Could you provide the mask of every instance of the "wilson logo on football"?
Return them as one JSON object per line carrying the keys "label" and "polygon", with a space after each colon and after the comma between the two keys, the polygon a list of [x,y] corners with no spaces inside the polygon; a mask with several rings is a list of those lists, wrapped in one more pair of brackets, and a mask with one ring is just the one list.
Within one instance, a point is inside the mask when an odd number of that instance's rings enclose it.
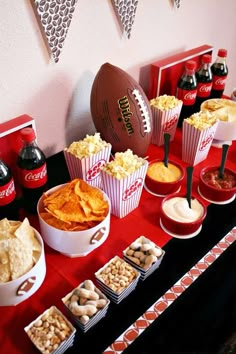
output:
{"label": "wilson logo on football", "polygon": [[86,178],[88,182],[89,181],[90,181],[98,177],[98,176],[100,172],[100,168],[104,165],[105,165],[106,161],[103,159],[97,162],[88,170]]}
{"label": "wilson logo on football", "polygon": [[141,188],[143,184],[143,179],[141,178],[136,179],[125,191],[124,191],[122,199],[124,200],[122,201],[125,201],[132,197],[136,192],[139,188]]}
{"label": "wilson logo on football", "polygon": [[172,129],[175,124],[177,123],[179,115],[177,114],[173,115],[175,116],[170,117],[170,119],[166,122],[165,123],[163,127],[164,131],[168,131]]}
{"label": "wilson logo on football", "polygon": [[206,149],[213,139],[214,137],[214,135],[212,134],[207,137],[206,138],[206,139],[202,141],[200,147],[200,151],[202,151]]}

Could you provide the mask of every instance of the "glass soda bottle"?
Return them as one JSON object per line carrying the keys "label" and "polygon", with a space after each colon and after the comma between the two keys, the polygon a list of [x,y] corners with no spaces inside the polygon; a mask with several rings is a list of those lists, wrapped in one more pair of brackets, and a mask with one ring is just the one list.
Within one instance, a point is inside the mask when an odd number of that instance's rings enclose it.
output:
{"label": "glass soda bottle", "polygon": [[8,220],[17,220],[18,218],[18,211],[16,197],[16,193],[14,180],[10,169],[1,159],[0,162],[0,220],[4,218],[8,218]]}
{"label": "glass soda bottle", "polygon": [[218,55],[216,61],[212,64],[211,68],[213,77],[213,80],[211,94],[211,98],[221,98],[223,94],[225,87],[227,77],[228,73],[228,68],[226,63],[227,51],[226,49],[219,49],[218,51]]}
{"label": "glass soda bottle", "polygon": [[183,122],[183,119],[190,117],[194,112],[196,98],[197,92],[197,82],[195,73],[196,69],[196,65],[195,61],[190,60],[185,63],[185,69],[177,84],[176,98],[181,99],[183,103],[178,123],[178,126],[181,127]]}
{"label": "glass soda bottle", "polygon": [[22,190],[23,201],[23,205],[26,211],[34,215],[37,211],[37,203],[39,199],[43,193],[47,188],[47,173],[46,158],[42,150],[38,146],[36,142],[36,137],[34,129],[30,128],[25,128],[20,131],[20,135],[23,143],[22,147],[18,154],[17,163],[19,175],[19,179]]}
{"label": "glass soda bottle", "polygon": [[196,73],[197,85],[197,93],[195,106],[195,110],[196,112],[200,111],[201,104],[206,100],[210,98],[212,86],[212,77],[211,66],[210,66],[212,59],[211,55],[207,54],[206,54],[202,56],[201,64],[199,68]]}

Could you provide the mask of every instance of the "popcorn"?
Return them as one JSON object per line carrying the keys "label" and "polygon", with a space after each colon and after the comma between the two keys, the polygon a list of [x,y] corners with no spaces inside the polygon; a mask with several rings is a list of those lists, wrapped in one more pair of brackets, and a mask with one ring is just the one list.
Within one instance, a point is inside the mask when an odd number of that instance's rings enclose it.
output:
{"label": "popcorn", "polygon": [[82,140],[75,142],[71,143],[71,145],[67,148],[64,150],[72,154],[78,158],[82,159],[82,158],[90,156],[91,154],[95,154],[97,153],[106,147],[110,146],[109,145],[106,141],[102,140],[100,136],[100,133],[96,133],[92,136],[87,134],[85,138]]}
{"label": "popcorn", "polygon": [[114,177],[118,179],[120,179],[124,178],[128,176],[140,168],[145,162],[144,158],[139,157],[133,153],[130,149],[129,149],[124,152],[117,152],[114,159],[102,167],[103,170]]}
{"label": "popcorn", "polygon": [[182,101],[178,99],[174,96],[164,95],[157,97],[150,100],[150,105],[161,110],[167,110],[172,109],[178,106],[178,105],[182,103]]}
{"label": "popcorn", "polygon": [[192,125],[197,129],[202,130],[209,128],[212,126],[219,120],[216,115],[207,111],[204,112],[202,111],[195,113],[188,118],[185,119],[186,122]]}
{"label": "popcorn", "polygon": [[182,137],[182,160],[194,166],[195,165],[204,160],[207,156],[213,140],[217,127],[218,123],[218,119],[213,113],[200,111],[183,120]]}
{"label": "popcorn", "polygon": [[175,96],[163,95],[158,97],[157,97],[150,100],[150,106],[152,111],[153,119],[153,131],[151,141],[151,143],[159,146],[164,144],[164,133],[168,133],[170,136],[170,140],[171,142],[174,138],[182,106],[182,100],[177,99]]}

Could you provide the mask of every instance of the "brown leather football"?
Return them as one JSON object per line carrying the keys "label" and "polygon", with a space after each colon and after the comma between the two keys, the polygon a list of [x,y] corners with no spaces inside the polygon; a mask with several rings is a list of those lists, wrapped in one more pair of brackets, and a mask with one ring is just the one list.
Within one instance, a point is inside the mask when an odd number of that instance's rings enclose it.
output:
{"label": "brown leather football", "polygon": [[121,69],[109,63],[103,64],[95,77],[92,87],[90,101],[91,113],[94,124],[103,139],[112,144],[112,152],[123,152],[129,149],[139,156],[144,157],[150,144],[152,131],[152,116],[149,101],[142,88],[130,75]]}

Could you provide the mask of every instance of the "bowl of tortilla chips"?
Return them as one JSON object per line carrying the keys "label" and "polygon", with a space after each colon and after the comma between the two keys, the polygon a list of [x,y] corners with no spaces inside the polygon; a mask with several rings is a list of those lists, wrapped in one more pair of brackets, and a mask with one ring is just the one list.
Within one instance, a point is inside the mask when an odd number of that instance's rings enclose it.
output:
{"label": "bowl of tortilla chips", "polygon": [[209,99],[202,103],[201,108],[202,111],[207,111],[211,112],[215,114],[219,121],[216,131],[214,135],[214,141],[220,141],[224,142],[236,140],[236,102],[229,99],[220,98],[218,99]]}
{"label": "bowl of tortilla chips", "polygon": [[38,231],[31,226],[28,219],[26,218],[22,221],[12,221],[5,218],[0,220],[0,306],[9,306],[16,305],[27,299],[35,293],[43,283],[46,273],[46,268],[44,246],[42,238]]}
{"label": "bowl of tortilla chips", "polygon": [[42,236],[45,242],[53,249],[69,257],[82,257],[87,255],[102,244],[107,239],[110,229],[110,201],[108,197],[103,191],[96,187],[90,185],[82,179],[76,178],[65,184],[54,187],[42,195],[38,202],[37,211],[38,209],[39,222]]}

